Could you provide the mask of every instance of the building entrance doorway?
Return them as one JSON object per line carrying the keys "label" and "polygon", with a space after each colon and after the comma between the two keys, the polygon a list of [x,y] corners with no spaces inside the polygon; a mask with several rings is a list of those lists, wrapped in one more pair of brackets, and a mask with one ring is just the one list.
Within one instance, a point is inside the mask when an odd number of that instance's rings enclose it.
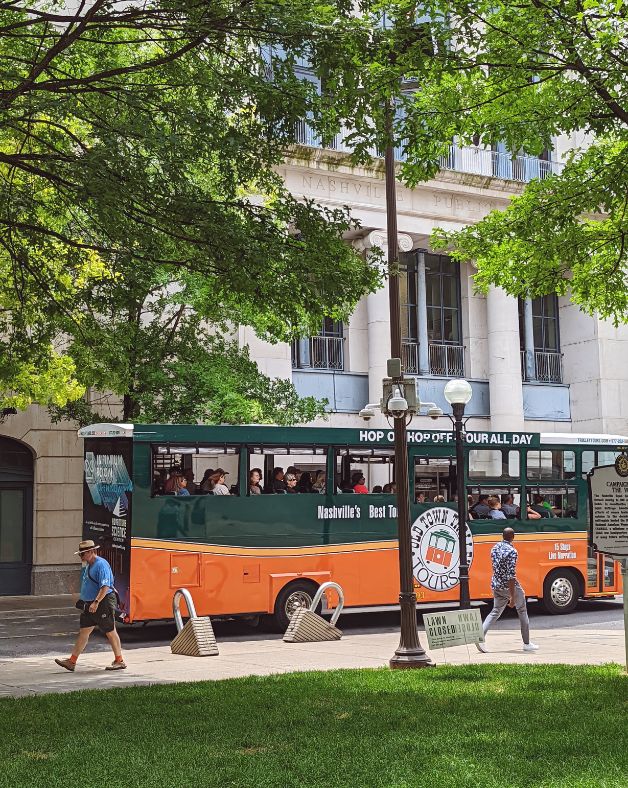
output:
{"label": "building entrance doorway", "polygon": [[0,436],[0,595],[10,595],[31,594],[33,515],[33,457],[29,449],[17,441]]}

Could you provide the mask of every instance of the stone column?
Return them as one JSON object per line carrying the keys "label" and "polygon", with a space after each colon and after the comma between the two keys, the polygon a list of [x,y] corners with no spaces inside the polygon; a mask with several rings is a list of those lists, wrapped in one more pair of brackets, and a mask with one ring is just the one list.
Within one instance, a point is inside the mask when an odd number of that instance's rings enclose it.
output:
{"label": "stone column", "polygon": [[[367,296],[367,328],[368,350],[369,403],[378,403],[382,395],[382,381],[387,372],[386,365],[391,352],[390,343],[390,318],[388,280],[386,277],[381,288]],[[385,232],[380,230],[373,231],[356,246],[372,257],[373,248],[381,249],[383,256],[378,264],[384,273],[387,269],[386,257],[387,253],[387,236]],[[410,236],[398,234],[399,252],[407,252],[411,250],[414,242]]]}
{"label": "stone column", "polygon": [[426,280],[425,252],[421,250],[417,254],[417,308],[419,352],[419,373],[426,376],[430,373],[429,350],[429,346],[427,322],[427,303]]}
{"label": "stone column", "polygon": [[297,340],[298,344],[298,369],[311,368],[310,345],[310,337],[302,337]]}
{"label": "stone column", "polygon": [[525,354],[525,361],[526,379],[529,381],[536,381],[537,377],[536,371],[533,321],[532,300],[528,297],[524,302],[524,332]]}
{"label": "stone column", "polygon": [[491,287],[487,296],[488,362],[491,421],[491,429],[495,431],[520,431],[524,430],[523,394],[521,372],[517,300],[502,289]]}

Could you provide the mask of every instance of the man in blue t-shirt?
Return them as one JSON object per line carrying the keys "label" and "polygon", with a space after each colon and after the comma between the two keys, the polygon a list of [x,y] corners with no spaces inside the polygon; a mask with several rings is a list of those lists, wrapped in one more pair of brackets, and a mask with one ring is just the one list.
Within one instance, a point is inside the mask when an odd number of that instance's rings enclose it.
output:
{"label": "man in blue t-shirt", "polygon": [[55,659],[56,663],[69,671],[74,672],[78,658],[86,646],[92,632],[96,626],[108,639],[114,653],[114,662],[107,666],[105,670],[119,670],[127,667],[122,657],[120,639],[115,627],[115,617],[116,599],[113,574],[110,564],[103,558],[97,555],[98,546],[91,540],[84,540],[79,545],[79,550],[74,554],[80,556],[83,563],[81,578],[80,601],[81,605],[80,630],[72,654],[68,659]]}

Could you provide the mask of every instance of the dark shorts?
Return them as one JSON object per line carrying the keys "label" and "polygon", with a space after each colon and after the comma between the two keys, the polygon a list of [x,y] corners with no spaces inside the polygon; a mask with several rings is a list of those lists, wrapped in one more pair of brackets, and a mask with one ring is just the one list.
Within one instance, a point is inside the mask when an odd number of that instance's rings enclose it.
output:
{"label": "dark shorts", "polygon": [[100,603],[95,613],[81,612],[80,619],[80,628],[96,627],[104,634],[115,630],[115,620],[114,616],[116,604],[116,595],[112,592],[105,597]]}

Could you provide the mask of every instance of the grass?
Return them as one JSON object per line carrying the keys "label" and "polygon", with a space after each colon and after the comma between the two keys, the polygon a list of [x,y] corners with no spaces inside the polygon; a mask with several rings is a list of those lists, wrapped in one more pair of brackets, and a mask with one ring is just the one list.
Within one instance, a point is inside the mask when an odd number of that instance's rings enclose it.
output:
{"label": "grass", "polygon": [[628,787],[627,680],[618,666],[567,666],[478,665],[405,672],[365,670],[293,674],[222,681],[82,692],[0,701],[0,786],[92,788],[202,786],[385,786],[427,788],[492,788],[496,786],[547,788],[624,788]]}

